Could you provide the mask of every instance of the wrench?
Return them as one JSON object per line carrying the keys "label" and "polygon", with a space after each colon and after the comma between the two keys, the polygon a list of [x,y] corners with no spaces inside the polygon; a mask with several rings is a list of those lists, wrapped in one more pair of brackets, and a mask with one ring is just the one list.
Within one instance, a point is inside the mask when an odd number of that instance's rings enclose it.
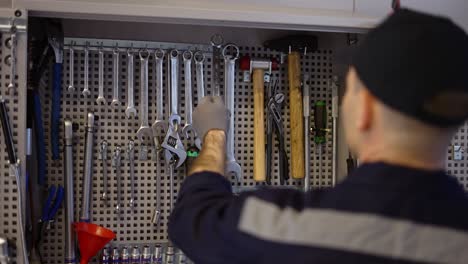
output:
{"label": "wrench", "polygon": [[105,140],[101,142],[100,151],[99,149],[100,154],[100,158],[102,163],[103,177],[103,187],[101,196],[101,200],[103,200],[107,207],[108,205],[108,186],[107,167],[107,156],[108,142]]}
{"label": "wrench", "polygon": [[143,142],[152,138],[153,138],[152,130],[149,125],[148,118],[148,67],[149,51],[146,49],[139,52],[139,55],[141,63],[141,77],[140,84],[141,82],[140,115],[140,119],[141,125],[137,132],[137,136],[140,141]]}
{"label": "wrench", "polygon": [[135,169],[134,162],[135,158],[134,145],[134,141],[130,140],[128,144],[127,152],[129,161],[130,173],[131,189],[129,205],[132,210],[135,206],[136,204],[135,201]]}
{"label": "wrench", "polygon": [[134,104],[134,55],[131,48],[130,47],[127,51],[127,70],[128,86],[127,84],[128,100],[127,107],[125,111],[126,116],[128,119],[133,116],[134,117],[135,117],[137,113]]}
{"label": "wrench", "polygon": [[185,124],[182,130],[183,134],[184,134],[186,139],[188,139],[191,132],[193,141],[197,137],[197,133],[192,126],[192,91],[191,68],[191,62],[193,56],[192,52],[187,50],[183,54],[185,74],[185,111],[186,117]]}
{"label": "wrench", "polygon": [[165,139],[162,144],[162,146],[165,150],[165,154],[166,162],[170,162],[175,159],[177,160],[176,168],[180,167],[186,159],[186,153],[183,145],[180,138],[179,133],[181,118],[178,114],[178,70],[179,72],[178,65],[179,63],[178,58],[179,52],[176,50],[172,50],[169,55],[170,57],[170,69],[171,73],[170,82],[170,104],[171,114],[169,118],[169,124]]}
{"label": "wrench", "polygon": [[116,214],[120,215],[122,208],[121,197],[122,193],[121,186],[121,158],[121,146],[117,145],[114,151],[112,159],[112,164],[115,169],[116,176],[117,180],[117,199],[115,208],[115,212]]}
{"label": "wrench", "polygon": [[75,91],[74,82],[74,50],[73,45],[76,43],[72,42],[69,51],[69,82],[68,91],[71,92]]}
{"label": "wrench", "polygon": [[120,105],[119,97],[120,93],[119,80],[119,50],[117,46],[113,49],[113,99],[111,103],[111,106],[116,106]]}
{"label": "wrench", "polygon": [[[199,99],[204,97],[204,63],[205,57],[202,51],[198,51],[194,53],[194,58],[196,66],[196,75],[197,87],[197,91],[198,97]],[[200,102],[199,100],[198,103]]]}
{"label": "wrench", "polygon": [[102,45],[102,43],[100,49],[99,47],[98,56],[98,98],[96,99],[96,103],[101,105],[105,105],[107,103],[105,98],[104,95],[104,54],[103,50]]}
{"label": "wrench", "polygon": [[6,87],[10,90],[14,88],[15,88],[16,67],[17,58],[16,57],[16,53],[17,39],[16,30],[17,32],[16,26],[12,26],[11,29],[11,35],[9,43],[10,45],[10,54],[9,58],[10,70],[9,83]]}
{"label": "wrench", "polygon": [[[230,176],[234,175],[240,184],[242,177],[242,170],[240,166],[236,161],[234,151],[234,119],[234,115],[235,111],[234,106],[234,97],[235,75],[235,63],[239,56],[239,48],[233,44],[227,44],[224,48],[222,53],[224,58],[225,64],[225,104],[230,113],[229,126],[227,135],[226,154],[226,160],[225,173]],[[237,52],[236,56],[227,55],[227,51],[230,47],[234,48]]]}
{"label": "wrench", "polygon": [[212,85],[214,87],[213,94],[215,96],[219,96],[220,94],[220,75],[219,77],[221,54],[221,48],[224,41],[223,37],[219,34],[216,34],[211,37],[211,44],[213,48],[212,69],[213,74]]}
{"label": "wrench", "polygon": [[84,51],[84,88],[82,92],[83,96],[88,97],[91,93],[89,89],[89,42],[86,42],[86,45]]}
{"label": "wrench", "polygon": [[[205,57],[203,53],[204,52],[198,51],[194,54],[194,58],[196,66],[196,70],[197,90],[197,103],[199,104],[204,96],[205,95],[204,82],[204,73],[203,75],[204,69],[204,61]],[[200,138],[196,137],[195,140],[195,145],[200,151],[202,147],[202,143]]]}

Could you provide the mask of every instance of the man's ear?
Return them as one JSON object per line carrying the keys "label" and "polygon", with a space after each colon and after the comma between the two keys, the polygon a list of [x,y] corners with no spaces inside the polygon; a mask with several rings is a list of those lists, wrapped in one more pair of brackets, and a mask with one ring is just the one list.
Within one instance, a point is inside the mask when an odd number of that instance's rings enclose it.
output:
{"label": "man's ear", "polygon": [[375,113],[375,98],[367,89],[363,87],[363,88],[359,90],[357,95],[359,103],[358,107],[357,116],[357,125],[358,129],[364,132],[368,130],[372,127],[373,118]]}

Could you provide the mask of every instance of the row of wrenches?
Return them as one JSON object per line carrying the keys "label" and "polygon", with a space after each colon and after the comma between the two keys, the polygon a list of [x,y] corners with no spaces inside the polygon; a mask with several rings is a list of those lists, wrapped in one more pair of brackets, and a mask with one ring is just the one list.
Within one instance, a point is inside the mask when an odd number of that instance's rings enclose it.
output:
{"label": "row of wrenches", "polygon": [[[186,159],[187,155],[180,135],[188,140],[189,147],[196,146],[197,150],[201,150],[201,142],[192,126],[192,71],[191,64],[194,59],[196,66],[197,94],[199,103],[205,94],[204,73],[204,54],[200,51],[193,52],[186,50],[182,54],[185,76],[185,123],[182,127],[181,118],[178,112],[179,68],[179,60],[180,52],[174,49],[167,52],[169,77],[167,83],[170,114],[167,120],[164,120],[163,111],[164,102],[163,64],[166,57],[166,51],[162,49],[157,49],[151,52],[145,48],[136,52],[131,48],[127,49],[128,92],[128,100],[127,107],[125,112],[128,118],[136,116],[136,111],[133,99],[134,89],[133,85],[134,63],[134,56],[138,54],[140,61],[141,90],[140,103],[140,126],[136,133],[136,136],[144,148],[148,143],[155,146],[156,152],[156,161],[160,161],[162,150],[169,168],[171,193],[173,194],[173,171],[182,165]],[[234,176],[239,182],[242,174],[240,166],[236,161],[234,155],[234,101],[235,63],[239,56],[239,48],[232,44],[226,44],[223,49],[219,48],[213,51],[220,57],[224,57],[225,67],[225,103],[231,114],[227,139],[227,154],[226,173]],[[156,120],[150,128],[148,117],[148,62],[151,54],[154,54],[156,70]],[[119,82],[119,48],[114,46],[113,53],[113,99],[111,105],[116,106],[120,104],[119,97],[120,91]],[[122,206],[120,175],[121,157],[122,150],[120,146],[116,146],[112,159],[117,175],[117,200],[115,211],[120,214]],[[99,93],[96,103],[102,105],[107,104],[104,94],[104,52],[102,46],[97,49],[99,53],[98,86]],[[104,186],[101,198],[107,203],[108,198],[107,183],[107,141],[102,141],[100,149],[100,156],[103,168],[103,182]],[[130,207],[135,207],[134,148],[134,141],[129,141],[127,150],[130,164],[131,188]],[[84,46],[84,86],[83,95],[89,96],[89,45]],[[70,45],[70,70],[69,91],[75,90],[73,76],[74,48]],[[152,222],[158,222],[160,212],[159,205],[155,211]],[[219,85],[215,85],[214,95],[219,95]],[[228,51],[233,51],[235,55],[227,55]],[[173,205],[173,195],[169,204]],[[157,162],[157,169],[159,172],[159,162]]]}

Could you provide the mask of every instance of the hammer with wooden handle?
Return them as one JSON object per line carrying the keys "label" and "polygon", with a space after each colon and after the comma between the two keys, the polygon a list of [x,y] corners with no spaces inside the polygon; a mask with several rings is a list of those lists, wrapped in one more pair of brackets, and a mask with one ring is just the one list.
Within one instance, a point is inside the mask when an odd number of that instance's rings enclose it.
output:
{"label": "hammer with wooden handle", "polygon": [[290,159],[291,157],[291,176],[295,179],[303,179],[305,175],[304,140],[305,141],[303,117],[303,102],[301,88],[301,79],[300,56],[301,53],[314,52],[317,48],[317,37],[310,35],[293,35],[265,42],[264,46],[274,50],[278,50],[288,54],[288,67],[289,89],[290,124],[291,146]]}
{"label": "hammer with wooden handle", "polygon": [[273,70],[278,70],[278,64],[275,60],[267,59],[252,59],[248,56],[244,56],[240,61],[240,66],[241,70],[250,72],[253,76],[254,106],[254,180],[258,182],[266,181],[266,170],[265,147],[265,138],[264,97],[265,70],[269,76]]}

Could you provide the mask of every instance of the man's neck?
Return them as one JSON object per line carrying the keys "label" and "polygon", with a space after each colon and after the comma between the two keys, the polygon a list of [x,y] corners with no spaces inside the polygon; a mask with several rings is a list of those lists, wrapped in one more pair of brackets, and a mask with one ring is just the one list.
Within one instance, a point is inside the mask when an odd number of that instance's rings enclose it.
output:
{"label": "man's neck", "polygon": [[369,146],[374,146],[362,148],[358,156],[360,164],[380,162],[407,167],[418,169],[431,170],[445,170],[445,162],[446,156],[439,153],[445,153],[445,148],[441,149],[441,147],[433,146],[429,149],[416,151],[418,150],[409,146],[399,146],[392,144],[369,144]]}

